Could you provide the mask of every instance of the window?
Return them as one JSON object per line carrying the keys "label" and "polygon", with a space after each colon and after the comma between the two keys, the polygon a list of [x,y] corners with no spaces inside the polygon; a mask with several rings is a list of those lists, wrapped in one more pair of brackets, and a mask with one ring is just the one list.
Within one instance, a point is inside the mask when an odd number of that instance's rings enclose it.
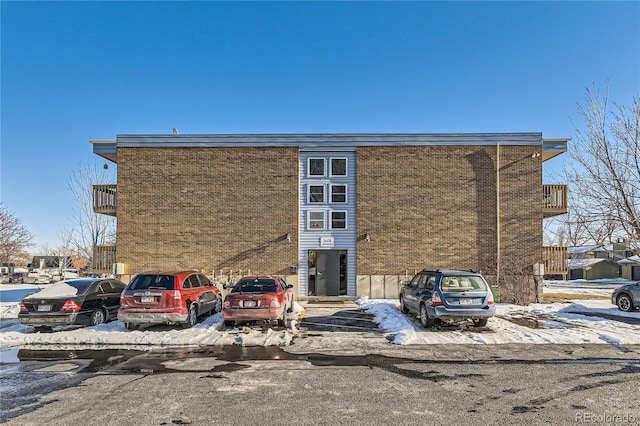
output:
{"label": "window", "polygon": [[347,174],[347,159],[345,158],[332,158],[331,161],[331,176],[346,176]]}
{"label": "window", "polygon": [[424,289],[426,284],[427,276],[421,273],[419,279],[417,283],[417,288],[420,289]]}
{"label": "window", "polygon": [[331,212],[331,228],[334,229],[346,229],[347,227],[346,216],[347,218],[347,212],[343,211],[335,211]]}
{"label": "window", "polygon": [[285,281],[281,278],[278,278],[280,286],[282,290],[282,291],[286,291],[287,287],[287,285]]}
{"label": "window", "polygon": [[428,280],[426,285],[426,289],[429,290],[434,290],[435,287],[436,277],[435,275],[429,275]]}
{"label": "window", "polygon": [[420,279],[424,277],[424,275],[420,274],[418,274],[414,276],[410,282],[410,285],[415,287],[416,286],[417,286],[420,280]]}
{"label": "window", "polygon": [[308,185],[308,203],[325,203],[324,190],[325,188],[324,185]]}
{"label": "window", "polygon": [[321,158],[310,158],[308,161],[308,176],[325,176],[325,159]]}
{"label": "window", "polygon": [[308,230],[321,230],[325,228],[325,211],[308,211]]}
{"label": "window", "polygon": [[347,189],[346,185],[331,185],[331,203],[346,203],[347,201]]}
{"label": "window", "polygon": [[209,280],[206,276],[198,274],[200,275],[197,276],[199,280],[201,285],[199,286],[203,287],[207,287],[211,284]]}

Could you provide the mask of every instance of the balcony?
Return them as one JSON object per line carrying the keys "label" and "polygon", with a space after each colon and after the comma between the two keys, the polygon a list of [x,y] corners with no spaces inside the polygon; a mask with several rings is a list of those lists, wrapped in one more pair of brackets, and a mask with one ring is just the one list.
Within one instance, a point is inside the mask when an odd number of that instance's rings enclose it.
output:
{"label": "balcony", "polygon": [[116,261],[116,246],[93,246],[93,270],[96,272],[103,272],[110,273],[112,270],[112,266]]}
{"label": "balcony", "polygon": [[106,185],[93,185],[93,209],[95,213],[98,213],[112,216],[116,216],[117,198],[116,196],[117,184],[108,184]]}
{"label": "balcony", "polygon": [[561,246],[545,246],[543,249],[543,253],[544,275],[566,275],[568,272],[568,252],[567,247]]}
{"label": "balcony", "polygon": [[543,184],[543,217],[545,218],[567,213],[568,203],[568,189],[567,185],[561,185],[557,184],[551,185]]}

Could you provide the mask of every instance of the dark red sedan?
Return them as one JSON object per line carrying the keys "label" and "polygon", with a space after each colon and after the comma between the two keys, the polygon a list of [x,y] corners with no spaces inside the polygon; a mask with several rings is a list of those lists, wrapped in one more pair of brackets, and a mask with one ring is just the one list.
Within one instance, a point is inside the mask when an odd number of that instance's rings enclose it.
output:
{"label": "dark red sedan", "polygon": [[288,285],[282,278],[275,276],[247,276],[240,279],[225,298],[223,308],[223,318],[226,326],[233,326],[238,321],[253,321],[262,320],[271,321],[276,320],[280,326],[285,326],[287,312],[293,312],[293,285]]}
{"label": "dark red sedan", "polygon": [[9,277],[9,283],[24,283],[25,281],[26,274],[21,272],[15,272],[17,273],[12,273]]}

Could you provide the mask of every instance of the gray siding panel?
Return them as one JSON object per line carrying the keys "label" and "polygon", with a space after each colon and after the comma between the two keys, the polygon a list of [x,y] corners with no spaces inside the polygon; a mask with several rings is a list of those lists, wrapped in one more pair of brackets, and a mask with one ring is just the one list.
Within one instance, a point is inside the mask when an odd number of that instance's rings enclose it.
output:
{"label": "gray siding panel", "polygon": [[[357,239],[356,218],[356,154],[354,149],[347,151],[301,151],[299,159],[299,174],[300,178],[299,199],[299,296],[308,296],[308,250],[319,250],[323,249],[340,250],[347,250],[347,270],[348,296],[356,296],[356,243]],[[325,158],[327,162],[332,158],[347,158],[347,176],[336,178],[327,175],[323,178],[307,178],[307,166],[309,158]],[[347,185],[347,204],[333,204],[328,202],[328,188],[331,183]],[[319,231],[307,230],[308,210],[325,211],[325,217],[326,229]],[[328,226],[330,219],[327,213],[332,210],[347,211],[347,230],[330,230]],[[310,183],[317,185],[325,185],[326,193],[325,203],[315,205],[309,205],[307,188]],[[321,247],[320,241],[321,237],[332,237],[334,241],[334,247]]]}
{"label": "gray siding panel", "polygon": [[464,133],[384,134],[238,134],[177,134],[117,135],[117,147],[141,147],[145,146],[164,147],[189,147],[212,146],[236,147],[283,146],[300,147],[301,149],[316,148],[329,150],[340,147],[375,146],[458,145],[494,145],[498,144],[507,145],[543,145],[542,133],[532,132],[528,133]]}

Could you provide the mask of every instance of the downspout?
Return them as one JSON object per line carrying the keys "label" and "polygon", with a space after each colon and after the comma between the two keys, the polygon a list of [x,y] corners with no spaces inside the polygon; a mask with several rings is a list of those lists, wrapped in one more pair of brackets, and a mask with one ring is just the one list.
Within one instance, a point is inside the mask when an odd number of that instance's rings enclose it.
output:
{"label": "downspout", "polygon": [[496,285],[499,286],[500,284],[501,266],[500,268],[501,248],[500,209],[500,145],[498,141],[497,146],[496,171],[496,245],[497,243],[496,252]]}

